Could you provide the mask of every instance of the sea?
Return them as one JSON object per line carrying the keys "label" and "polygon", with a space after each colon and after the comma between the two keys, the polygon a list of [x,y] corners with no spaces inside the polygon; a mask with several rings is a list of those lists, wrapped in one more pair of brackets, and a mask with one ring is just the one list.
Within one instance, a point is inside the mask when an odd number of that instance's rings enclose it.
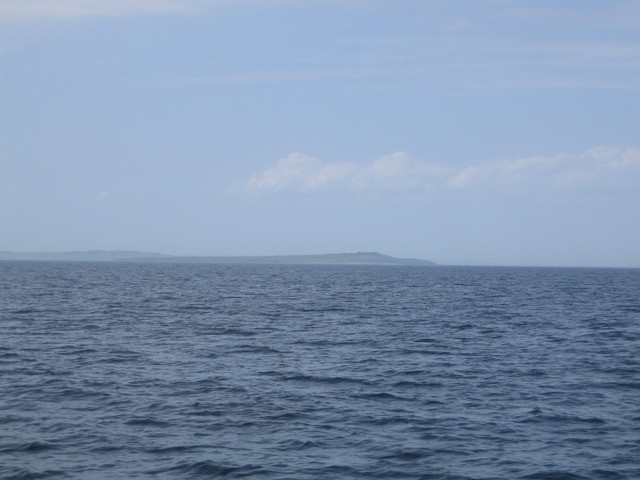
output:
{"label": "sea", "polygon": [[333,480],[339,479],[514,480],[640,479],[640,269],[215,264],[0,261],[0,479],[190,479]]}

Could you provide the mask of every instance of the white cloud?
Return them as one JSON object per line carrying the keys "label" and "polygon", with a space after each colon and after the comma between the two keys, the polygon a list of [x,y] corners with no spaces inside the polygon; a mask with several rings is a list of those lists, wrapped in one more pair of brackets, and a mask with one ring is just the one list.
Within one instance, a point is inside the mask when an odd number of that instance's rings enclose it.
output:
{"label": "white cloud", "polygon": [[521,188],[555,190],[580,189],[616,189],[629,187],[640,188],[640,149],[631,147],[618,147],[598,146],[579,154],[559,154],[552,156],[535,156],[508,161],[488,162],[455,168],[437,164],[427,163],[413,159],[406,152],[398,152],[381,157],[364,166],[350,162],[340,163],[326,163],[299,153],[294,153],[278,161],[275,166],[248,180],[245,185],[246,190],[255,193],[281,191],[315,191],[330,187],[356,191],[368,190],[419,191],[448,188],[459,189],[498,189],[517,190]]}
{"label": "white cloud", "polygon": [[378,158],[364,167],[351,162],[339,163],[327,163],[298,153],[294,153],[283,159],[278,160],[275,166],[267,170],[260,175],[251,177],[245,185],[249,191],[262,192],[287,190],[310,191],[332,186],[359,190],[368,189],[389,190],[421,188],[427,187],[447,171],[446,167],[432,165],[413,160],[405,152],[398,152]]}
{"label": "white cloud", "polygon": [[275,166],[267,170],[262,175],[251,177],[245,186],[250,190],[256,191],[283,190],[287,189],[302,190],[316,190],[334,183],[344,181],[357,167],[352,163],[324,163],[319,160],[297,153],[293,153],[285,158],[278,160]]}
{"label": "white cloud", "polygon": [[474,187],[523,187],[540,187],[560,189],[571,188],[620,188],[630,184],[636,184],[640,177],[640,149],[628,147],[617,147],[597,146],[577,155],[561,154],[549,157],[532,157],[503,162],[486,163],[464,168],[449,180],[449,185],[457,188]]}
{"label": "white cloud", "polygon": [[358,170],[353,177],[351,183],[358,188],[397,189],[406,189],[418,187],[426,187],[434,183],[437,178],[447,173],[447,167],[429,164],[411,159],[406,152],[398,152],[376,159],[369,165]]}
{"label": "white cloud", "polygon": [[534,157],[519,159],[512,161],[487,163],[465,167],[458,173],[450,179],[449,184],[455,187],[466,187],[476,185],[489,183],[494,184],[510,185],[526,183],[536,178],[546,175],[554,169],[563,156],[559,155],[554,157]]}

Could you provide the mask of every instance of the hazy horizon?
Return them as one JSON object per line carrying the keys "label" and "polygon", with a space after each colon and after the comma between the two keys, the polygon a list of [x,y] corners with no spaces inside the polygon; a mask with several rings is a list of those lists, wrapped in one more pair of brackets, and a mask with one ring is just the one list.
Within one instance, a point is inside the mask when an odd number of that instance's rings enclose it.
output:
{"label": "hazy horizon", "polygon": [[[640,268],[635,266],[595,265],[557,265],[523,264],[461,263],[450,263],[446,264],[440,263],[430,258],[416,257],[402,257],[384,252],[365,252],[361,251],[351,252],[321,252],[290,254],[263,254],[245,255],[241,254],[235,255],[224,255],[212,253],[198,254],[180,254],[163,252],[132,250],[128,249],[120,250],[93,250],[59,251],[14,251],[0,250],[0,260],[16,260],[9,258],[2,258],[2,254],[18,255],[36,255],[47,256],[82,254],[124,254],[130,254],[123,258],[130,258],[135,254],[140,254],[142,258],[147,255],[174,258],[244,258],[291,257],[317,257],[336,255],[352,255],[364,253],[372,253],[390,257],[397,260],[417,260],[431,262],[431,266],[454,267],[511,267],[570,268],[623,268],[636,269]],[[37,260],[35,257],[27,260]]]}
{"label": "hazy horizon", "polygon": [[7,0],[0,2],[1,121],[0,138],[0,250],[19,252],[63,252],[97,250],[131,250],[188,256],[298,255],[367,251],[403,258],[419,258],[445,265],[640,267],[640,121],[640,0],[570,0],[560,3],[547,0],[407,1],[177,0],[154,2],[139,0]]}

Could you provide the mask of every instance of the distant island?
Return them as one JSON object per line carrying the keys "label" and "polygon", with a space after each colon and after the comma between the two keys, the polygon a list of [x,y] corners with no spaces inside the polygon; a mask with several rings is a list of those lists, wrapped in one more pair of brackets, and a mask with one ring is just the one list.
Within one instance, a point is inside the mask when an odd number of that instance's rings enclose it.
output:
{"label": "distant island", "polygon": [[345,264],[376,265],[415,265],[432,266],[437,264],[430,261],[412,258],[398,258],[374,252],[341,253],[310,255],[237,256],[177,256],[135,251],[99,251],[55,252],[16,252],[0,251],[0,260],[45,261],[80,261],[103,262],[133,262],[220,263],[271,264],[332,264],[336,265]]}

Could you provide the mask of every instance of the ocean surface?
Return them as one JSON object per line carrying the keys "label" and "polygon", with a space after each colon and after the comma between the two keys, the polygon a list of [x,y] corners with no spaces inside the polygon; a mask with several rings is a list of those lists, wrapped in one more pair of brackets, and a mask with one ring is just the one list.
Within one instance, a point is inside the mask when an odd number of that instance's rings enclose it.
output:
{"label": "ocean surface", "polygon": [[237,478],[279,480],[353,479],[508,480],[640,479],[640,269],[622,269],[254,265],[0,262],[0,479],[166,479]]}

